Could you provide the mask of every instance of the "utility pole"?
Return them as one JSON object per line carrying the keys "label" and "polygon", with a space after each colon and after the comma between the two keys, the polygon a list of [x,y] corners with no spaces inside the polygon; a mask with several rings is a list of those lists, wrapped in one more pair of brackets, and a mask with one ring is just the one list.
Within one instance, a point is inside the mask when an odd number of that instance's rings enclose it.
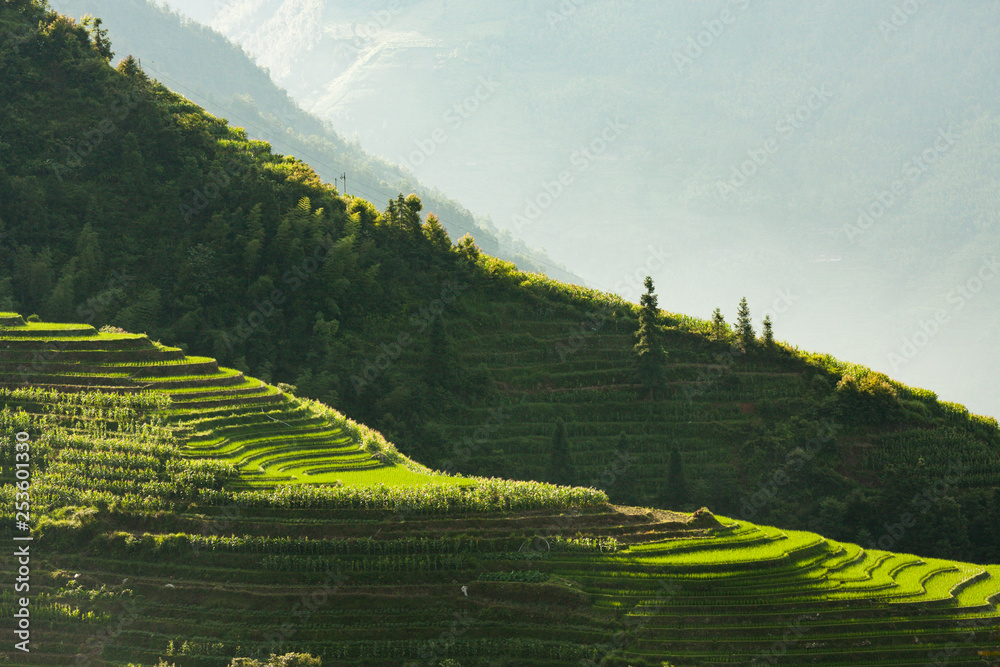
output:
{"label": "utility pole", "polygon": [[346,195],[347,193],[347,179],[346,172],[342,174],[341,178],[343,181],[344,185],[342,194]]}

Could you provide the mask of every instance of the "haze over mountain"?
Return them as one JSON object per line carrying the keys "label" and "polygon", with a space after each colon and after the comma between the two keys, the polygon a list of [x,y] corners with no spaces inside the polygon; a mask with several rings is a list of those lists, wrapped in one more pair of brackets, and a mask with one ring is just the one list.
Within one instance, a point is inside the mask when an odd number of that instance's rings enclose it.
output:
{"label": "haze over mountain", "polygon": [[637,299],[638,276],[653,273],[669,309],[706,315],[718,304],[729,316],[743,293],[758,312],[770,310],[780,338],[856,360],[987,413],[1000,414],[1000,392],[992,376],[1000,363],[997,250],[997,64],[1000,3],[900,5],[889,0],[780,6],[745,2],[645,3],[616,0],[487,3],[428,0],[347,3],[315,0],[230,0],[214,3],[177,0],[171,4],[242,44],[305,109],[328,119],[367,150],[401,164],[532,245],[540,246],[594,284]]}
{"label": "haze over mountain", "polygon": [[488,220],[479,218],[436,188],[426,186],[396,166],[365,152],[355,141],[345,140],[330,123],[304,112],[246,53],[221,35],[148,0],[56,0],[51,8],[80,19],[88,14],[101,17],[116,50],[114,64],[130,54],[138,57],[149,74],[213,113],[245,128],[250,138],[268,142],[279,151],[308,161],[323,179],[343,189],[342,174],[348,176],[347,191],[381,204],[401,193],[418,192],[427,210],[440,215],[454,239],[471,232],[479,245],[489,253],[515,262],[526,270],[543,271],[556,278],[578,282],[582,280],[536,250],[496,229]]}

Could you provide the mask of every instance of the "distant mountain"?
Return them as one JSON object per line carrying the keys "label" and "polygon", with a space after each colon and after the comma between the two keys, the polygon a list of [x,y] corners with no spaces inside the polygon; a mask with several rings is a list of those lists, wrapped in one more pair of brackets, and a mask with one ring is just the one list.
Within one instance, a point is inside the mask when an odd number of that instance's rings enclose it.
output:
{"label": "distant mountain", "polygon": [[[392,3],[283,0],[231,0],[210,5],[196,0],[175,0],[172,5],[192,13],[244,46],[304,108],[332,121],[372,153],[400,163],[581,274],[593,284],[637,299],[643,271],[654,274],[673,309],[707,315],[715,305],[735,304],[744,292],[753,302],[767,303],[784,336],[807,348],[831,350],[1000,416],[1000,393],[992,370],[1000,367],[1000,274],[990,264],[1000,253],[998,67],[1000,3],[901,3],[891,0],[782,4],[721,0],[697,3],[602,0],[583,2],[400,0]],[[670,258],[656,262],[650,248]]]}
{"label": "distant mountain", "polygon": [[49,3],[53,9],[78,18],[88,14],[101,17],[116,52],[115,62],[129,55],[139,58],[146,73],[215,114],[245,128],[249,137],[271,143],[277,150],[308,161],[325,181],[345,187],[340,175],[347,174],[346,190],[382,205],[399,194],[419,193],[427,209],[440,215],[454,239],[470,232],[481,247],[528,270],[544,272],[553,277],[574,282],[584,282],[544,254],[497,230],[487,218],[478,220],[466,208],[392,164],[365,152],[356,141],[344,140],[333,125],[303,111],[243,50],[216,32],[146,0],[56,0]]}

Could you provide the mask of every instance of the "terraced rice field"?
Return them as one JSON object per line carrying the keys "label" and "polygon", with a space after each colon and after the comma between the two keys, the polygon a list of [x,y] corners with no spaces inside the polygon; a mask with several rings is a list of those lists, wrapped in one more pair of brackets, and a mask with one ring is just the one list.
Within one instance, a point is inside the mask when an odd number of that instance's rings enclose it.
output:
{"label": "terraced rice field", "polygon": [[[671,360],[666,370],[667,390],[653,402],[644,401],[634,378],[632,352],[635,327],[612,321],[600,325],[574,326],[569,322],[511,312],[506,317],[517,326],[518,334],[481,327],[462,349],[462,365],[472,368],[483,366],[500,389],[505,421],[495,425],[489,414],[496,404],[468,406],[448,415],[446,436],[457,442],[473,436],[475,430],[489,423],[492,433],[488,447],[477,448],[463,463],[466,469],[487,471],[500,469],[514,460],[514,475],[537,478],[544,473],[544,453],[549,444],[554,420],[563,419],[569,429],[575,466],[581,481],[597,479],[614,459],[619,433],[627,433],[636,483],[641,489],[655,489],[663,472],[664,441],[678,447],[693,478],[712,479],[726,472],[731,465],[719,452],[729,452],[735,434],[747,429],[757,409],[791,409],[808,392],[801,366],[756,368],[750,360],[727,356],[728,346],[708,344],[697,336],[671,330],[664,343]],[[740,404],[736,400],[752,393],[759,404]]]}
{"label": "terraced rice field", "polygon": [[[996,648],[999,619],[996,604],[1000,598],[1000,566],[980,566],[863,549],[855,545],[837,543],[806,532],[786,531],[723,519],[727,527],[713,536],[645,542],[613,554],[586,559],[592,565],[564,571],[564,576],[575,578],[598,606],[624,610],[634,631],[627,655],[636,657],[670,655],[680,664],[829,664],[934,665],[943,646],[951,664],[987,664],[978,653]],[[595,562],[601,562],[603,572],[595,572]]]}
{"label": "terraced rice field", "polygon": [[[984,665],[1000,645],[1000,566],[980,566],[860,548],[810,534],[719,518],[609,505],[600,493],[564,488],[542,494],[504,482],[443,477],[406,461],[375,433],[314,402],[299,400],[205,358],[192,358],[139,337],[100,334],[86,327],[27,327],[17,316],[0,315],[0,370],[5,388],[29,385],[75,392],[80,401],[61,404],[57,391],[4,394],[26,414],[2,413],[6,429],[61,409],[68,428],[52,439],[47,468],[37,479],[37,502],[68,516],[40,529],[35,546],[46,554],[32,573],[35,649],[14,664],[154,665],[162,658],[181,667],[226,667],[232,658],[298,650],[322,657],[324,665],[435,665],[447,658],[464,665],[663,664]],[[0,537],[11,534],[12,483],[4,479]],[[14,598],[8,587],[0,591],[0,615],[13,614]],[[228,464],[240,474],[221,488],[216,482]],[[0,575],[11,579],[13,565],[5,558]]]}
{"label": "terraced rice field", "polygon": [[[665,370],[666,389],[651,402],[636,383],[633,367],[634,325],[611,318],[581,322],[558,312],[533,312],[519,304],[509,304],[505,310],[451,324],[463,368],[482,368],[497,388],[499,397],[454,407],[443,421],[446,439],[452,442],[475,441],[476,431],[488,427],[490,441],[455,458],[450,451],[442,458],[455,460],[457,470],[477,474],[505,474],[519,478],[544,479],[547,453],[556,419],[566,422],[577,483],[589,484],[614,464],[620,433],[625,433],[633,464],[630,470],[643,502],[652,502],[663,478],[670,447],[677,447],[682,456],[689,484],[695,480],[705,485],[714,503],[737,515],[742,498],[730,497],[732,470],[740,454],[735,444],[749,439],[760,419],[783,419],[796,414],[806,417],[812,403],[829,391],[810,382],[811,373],[803,360],[777,357],[764,359],[734,355],[729,346],[683,330],[667,330],[663,344],[670,358]],[[990,488],[1000,485],[1000,467],[991,448],[965,433],[916,426],[889,430],[860,451],[863,468],[874,473],[886,462],[914,464],[922,457],[936,476],[944,475],[955,455],[975,464],[967,482]],[[843,432],[840,445],[847,450],[869,435]],[[399,363],[419,364],[421,359],[403,354]],[[504,419],[499,423],[493,415],[500,406]],[[423,463],[445,466],[445,462],[427,461]]]}
{"label": "terraced rice field", "polygon": [[[87,628],[129,620],[121,632],[102,645],[99,664],[118,665],[130,660],[150,665],[163,656],[179,665],[225,666],[227,656],[266,653],[277,645],[322,656],[324,665],[436,664],[429,659],[453,658],[463,665],[498,664],[540,665],[595,664],[614,654],[634,665],[818,664],[831,665],[929,665],[945,654],[949,665],[984,665],[981,653],[997,646],[1000,568],[945,564],[944,569],[957,574],[938,591],[930,583],[942,566],[913,557],[871,553],[804,534],[782,535],[774,529],[741,524],[744,538],[763,533],[769,546],[755,552],[747,539],[734,539],[728,559],[719,544],[734,532],[695,527],[683,514],[667,517],[604,506],[568,512],[455,513],[288,509],[279,514],[250,509],[205,508],[198,513],[182,512],[137,530],[128,517],[120,517],[93,549],[54,557],[54,573],[41,589],[64,602],[70,589],[126,591],[136,601],[67,599],[76,607],[98,615],[89,627],[72,618],[54,618],[36,664],[66,664],[68,647],[81,646]],[[878,586],[852,589],[853,582],[872,580]],[[674,542],[684,543],[685,549],[659,548]],[[577,541],[557,540],[554,530]],[[134,604],[142,613],[125,616]]]}
{"label": "terraced rice field", "polygon": [[0,384],[69,391],[97,389],[124,393],[145,391],[160,392],[172,399],[168,415],[184,441],[183,453],[190,458],[216,460],[234,464],[240,472],[242,485],[268,487],[284,484],[338,484],[360,486],[376,485],[467,484],[463,479],[439,475],[397,454],[391,445],[333,411],[325,411],[283,394],[278,388],[245,376],[237,370],[219,367],[213,358],[185,356],[181,350],[155,344],[144,335],[100,333],[88,325],[27,323],[16,313],[0,313]]}

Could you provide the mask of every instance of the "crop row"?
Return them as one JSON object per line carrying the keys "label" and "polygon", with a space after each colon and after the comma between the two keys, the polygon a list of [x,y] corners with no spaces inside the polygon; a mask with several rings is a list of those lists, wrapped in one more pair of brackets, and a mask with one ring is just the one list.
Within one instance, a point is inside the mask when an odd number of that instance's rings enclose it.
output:
{"label": "crop row", "polygon": [[375,557],[356,559],[337,559],[318,557],[300,557],[284,555],[268,555],[260,562],[265,571],[292,572],[304,571],[309,572],[330,572],[341,568],[350,572],[372,572],[377,573],[423,571],[449,571],[466,569],[471,566],[471,562],[467,557],[434,555],[424,556],[405,556]]}
{"label": "crop row", "polygon": [[[298,650],[320,656],[327,662],[338,661],[349,664],[406,664],[410,661],[452,657],[476,664],[477,660],[485,661],[497,656],[535,660],[546,660],[564,664],[572,664],[597,657],[597,649],[569,642],[523,638],[471,638],[449,635],[446,643],[442,641],[436,642],[438,631],[434,637],[423,640],[352,640],[336,642],[294,641]],[[178,647],[186,640],[191,647],[183,659],[183,665],[191,667],[227,667],[230,658],[221,656],[233,654],[237,645],[220,647],[210,646],[215,643],[186,639],[177,639]],[[126,631],[120,640],[104,650],[103,659],[122,662],[136,659],[136,647],[145,643],[136,631]],[[149,649],[145,654],[145,662],[153,663],[163,656],[168,640],[159,634],[158,649]],[[248,645],[266,657],[269,646],[262,640],[257,644]],[[201,653],[204,648],[211,650],[212,656]]]}
{"label": "crop row", "polygon": [[521,546],[525,540],[517,538],[412,537],[382,540],[368,538],[315,540],[285,537],[198,535],[182,533],[165,535],[144,534],[138,535],[123,532],[109,533],[101,539],[102,548],[110,552],[156,555],[163,553],[185,553],[191,551],[202,551],[214,553],[267,554],[296,556],[319,555],[343,555],[382,556],[419,554],[432,555],[456,554],[507,553]]}
{"label": "crop row", "polygon": [[582,507],[607,504],[607,495],[602,491],[577,487],[562,487],[545,483],[473,478],[474,486],[437,485],[422,487],[391,487],[383,484],[364,488],[354,487],[337,488],[293,485],[282,486],[270,491],[241,491],[237,492],[202,490],[200,497],[205,501],[220,505],[233,504],[249,508],[373,509],[437,513],[460,511],[481,512]]}

